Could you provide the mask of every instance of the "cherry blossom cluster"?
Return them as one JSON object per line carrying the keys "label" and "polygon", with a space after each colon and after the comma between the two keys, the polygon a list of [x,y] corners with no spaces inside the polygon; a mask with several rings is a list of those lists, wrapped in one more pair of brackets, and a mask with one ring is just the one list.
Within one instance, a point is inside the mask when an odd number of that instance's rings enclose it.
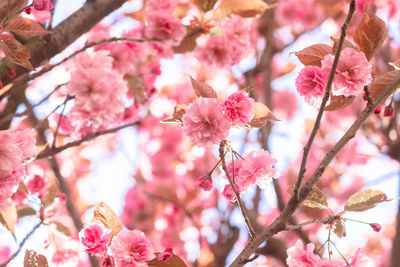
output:
{"label": "cherry blossom cluster", "polygon": [[35,145],[36,141],[35,136],[35,131],[32,129],[26,129],[22,130],[10,130],[0,131],[0,208],[4,208],[9,202],[9,198],[16,191],[18,183],[23,180],[25,172],[24,163],[36,153]]}
{"label": "cherry blossom cluster", "polygon": [[288,257],[287,260],[287,265],[290,267],[308,266],[319,267],[337,267],[342,266],[361,267],[365,266],[369,262],[366,258],[362,253],[360,248],[356,251],[355,255],[350,257],[348,264],[342,260],[336,260],[332,259],[322,258],[314,253],[315,246],[311,243],[307,244],[305,250],[303,244],[299,239],[295,245],[287,250]]}
{"label": "cherry blossom cluster", "polygon": [[207,98],[199,97],[192,103],[188,107],[185,114],[182,119],[184,127],[184,133],[190,138],[192,142],[199,145],[216,144],[228,137],[231,125],[242,126],[249,122],[254,115],[254,110],[253,106],[254,100],[249,97],[243,92],[237,92],[230,95],[221,105],[216,98]]}
{"label": "cherry blossom cluster", "polygon": [[104,227],[104,225],[95,223],[83,228],[79,234],[82,247],[85,252],[95,255],[100,255],[102,260],[102,266],[113,267],[133,266],[142,267],[147,266],[146,262],[154,258],[154,250],[151,243],[141,231],[137,230],[123,230],[113,237],[111,235],[111,230]]}
{"label": "cherry blossom cluster", "polygon": [[[365,86],[371,83],[372,79],[371,71],[372,67],[363,52],[358,52],[354,49],[349,47],[342,50],[341,54],[335,74],[331,92],[335,96],[357,96],[362,94]],[[321,67],[315,66],[307,66],[302,69],[296,79],[296,88],[300,95],[304,97],[305,101],[309,104],[316,107],[321,103],[322,99],[334,58],[333,54],[328,54],[321,60]]]}

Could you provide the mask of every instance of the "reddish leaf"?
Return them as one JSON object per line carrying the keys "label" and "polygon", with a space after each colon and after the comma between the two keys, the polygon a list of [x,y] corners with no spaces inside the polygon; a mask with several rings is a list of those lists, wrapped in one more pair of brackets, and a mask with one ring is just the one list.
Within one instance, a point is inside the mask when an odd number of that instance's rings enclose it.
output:
{"label": "reddish leaf", "polygon": [[374,79],[370,85],[368,86],[368,90],[370,98],[374,99],[375,98],[389,85],[400,72],[400,70],[395,70],[388,72]]}
{"label": "reddish leaf", "polygon": [[28,4],[28,0],[11,0],[10,2],[10,6],[8,5],[9,1],[0,1],[0,17],[1,19],[6,18],[10,18],[14,16],[23,10]]}
{"label": "reddish leaf", "polygon": [[344,223],[340,220],[336,220],[335,225],[334,232],[339,238],[343,238],[341,237],[346,236],[346,232]]}
{"label": "reddish leaf", "polygon": [[26,250],[26,251],[24,259],[24,267],[49,267],[47,259],[44,255],[39,254],[36,252],[32,250]]}
{"label": "reddish leaf", "polygon": [[174,46],[173,49],[175,53],[182,53],[189,52],[194,50],[197,44],[196,41],[198,37],[202,34],[202,30],[201,27],[196,27],[186,26],[187,32],[185,36],[182,40],[180,44],[178,46]]}
{"label": "reddish leaf", "polygon": [[46,208],[47,207],[51,205],[54,201],[59,192],[59,189],[57,181],[55,179],[51,179],[51,184],[47,190],[47,193],[43,198],[41,202],[42,202],[42,206]]}
{"label": "reddish leaf", "polygon": [[355,99],[355,96],[352,96],[346,97],[342,95],[338,96],[331,95],[330,100],[330,102],[325,108],[326,111],[333,111],[342,109],[352,104],[352,103]]}
{"label": "reddish leaf", "polygon": [[379,18],[373,14],[365,13],[361,21],[357,27],[354,33],[353,38],[359,49],[364,52],[369,61],[381,46],[387,36],[387,27],[384,21]]}
{"label": "reddish leaf", "polygon": [[172,254],[172,257],[165,261],[160,261],[156,258],[148,262],[147,261],[148,267],[187,267],[187,266],[184,262],[184,261],[174,254]]}
{"label": "reddish leaf", "polygon": [[267,121],[280,121],[278,120],[267,106],[260,102],[254,102],[254,106],[255,114],[251,121],[248,124],[248,126],[256,128],[260,128],[260,127],[264,126]]}
{"label": "reddish leaf", "polygon": [[112,230],[111,236],[115,236],[117,234],[122,230],[122,226],[121,222],[119,218],[111,208],[103,202],[100,202],[96,207],[94,211],[94,216],[92,220],[92,222],[98,223],[102,223],[105,227]]}
{"label": "reddish leaf", "polygon": [[293,53],[298,57],[298,58],[304,65],[308,66],[312,65],[313,66],[317,66],[321,67],[321,61],[326,55],[331,54],[332,48],[331,46],[323,44],[315,44],[317,45],[312,45],[298,52]]}
{"label": "reddish leaf", "polygon": [[9,39],[0,41],[0,46],[3,50],[8,60],[18,65],[20,65],[30,70],[35,70],[29,61],[30,57],[30,53],[27,47],[21,44],[20,42],[13,38]]}
{"label": "reddish leaf", "polygon": [[24,35],[30,37],[34,36],[38,36],[48,34],[51,32],[46,30],[45,30],[41,25],[34,21],[28,18],[18,17],[9,22],[5,29],[5,31],[13,32],[19,34]]}
{"label": "reddish leaf", "polygon": [[192,86],[195,92],[198,97],[211,98],[217,98],[217,95],[213,88],[208,85],[205,83],[194,79],[190,76],[189,76],[191,80]]}
{"label": "reddish leaf", "polygon": [[[337,50],[339,40],[340,39],[331,37],[331,39],[334,43],[332,49],[332,54],[335,54]],[[346,40],[345,39],[342,47],[342,51],[345,48],[351,48],[355,49],[355,47],[350,41]]]}

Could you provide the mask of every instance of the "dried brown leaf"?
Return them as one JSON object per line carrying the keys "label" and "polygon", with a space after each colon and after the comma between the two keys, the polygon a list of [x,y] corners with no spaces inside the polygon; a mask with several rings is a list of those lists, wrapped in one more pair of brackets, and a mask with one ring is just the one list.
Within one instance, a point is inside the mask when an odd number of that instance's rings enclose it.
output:
{"label": "dried brown leaf", "polygon": [[43,207],[46,208],[51,205],[54,201],[59,192],[59,189],[57,181],[54,179],[52,179],[49,188],[47,189],[47,193],[43,198],[41,202]]}
{"label": "dried brown leaf", "polygon": [[22,207],[21,207],[17,209],[17,213],[18,219],[22,218],[23,217],[29,216],[36,215],[36,210],[35,210],[32,208],[28,206],[24,206]]}
{"label": "dried brown leaf", "polygon": [[254,128],[259,128],[263,126],[264,126],[267,121],[279,121],[267,106],[260,102],[254,102],[254,106],[255,114],[251,121],[247,125]]}
{"label": "dried brown leaf", "polygon": [[112,237],[116,235],[122,230],[122,226],[121,222],[119,218],[111,208],[103,202],[100,202],[96,207],[94,211],[94,216],[92,220],[92,222],[98,223],[102,223],[106,228],[111,229],[111,235]]}
{"label": "dried brown leaf", "polygon": [[30,37],[43,35],[51,33],[51,32],[46,30],[39,24],[33,20],[29,19],[30,18],[17,17],[9,22],[5,29],[5,31],[13,32],[19,34]]}
{"label": "dried brown leaf", "polygon": [[326,111],[334,111],[342,109],[352,104],[352,103],[355,99],[355,96],[352,96],[346,97],[342,95],[338,96],[331,95],[330,100],[330,102],[325,108]]}
{"label": "dried brown leaf", "polygon": [[26,251],[24,259],[24,267],[49,267],[47,259],[44,255],[39,254],[36,252],[32,250],[26,250]]}
{"label": "dried brown leaf", "polygon": [[69,228],[63,224],[59,222],[53,221],[49,223],[56,225],[54,226],[56,226],[56,230],[62,233],[66,236],[71,236],[71,232]]}
{"label": "dried brown leaf", "polygon": [[14,235],[14,228],[16,224],[18,219],[17,210],[15,206],[11,205],[1,210],[0,211],[0,223],[9,231]]}
{"label": "dried brown leaf", "polygon": [[218,1],[216,0],[192,0],[192,1],[201,11],[206,12],[213,9],[215,4]]}
{"label": "dried brown leaf", "polygon": [[307,66],[317,66],[321,67],[321,62],[324,57],[329,54],[331,54],[332,48],[331,46],[324,44],[316,44],[305,48],[302,50],[298,52],[294,52],[294,53],[303,64]]}
{"label": "dried brown leaf", "polygon": [[367,59],[370,60],[377,51],[380,48],[387,36],[387,27],[384,21],[379,18],[373,14],[368,13],[364,13],[363,17],[361,20],[354,33],[353,38],[359,49],[365,53]]}
{"label": "dried brown leaf", "polygon": [[192,86],[195,92],[195,93],[198,97],[211,98],[217,98],[217,95],[213,88],[208,85],[205,83],[194,79],[190,76],[189,76],[191,80]]}
{"label": "dried brown leaf", "polygon": [[[311,191],[307,197],[301,204],[304,206],[312,208],[327,209],[328,209],[328,204],[324,195],[322,191],[316,186],[314,186]],[[294,186],[290,186],[287,191],[289,195],[293,195]]]}
{"label": "dried brown leaf", "polygon": [[374,99],[375,98],[385,89],[387,85],[389,85],[400,72],[400,70],[394,70],[389,72],[388,72],[381,75],[374,79],[370,85],[368,86],[368,90],[370,98]]}
{"label": "dried brown leaf", "polygon": [[370,209],[374,207],[379,203],[390,201],[387,197],[386,194],[379,190],[369,189],[368,189],[356,193],[351,196],[346,203],[344,209],[347,211],[354,211],[358,212],[363,211]]}
{"label": "dried brown leaf", "polygon": [[[335,54],[337,50],[339,39],[337,38],[331,37],[331,39],[334,43],[332,49],[332,54]],[[355,49],[355,47],[350,41],[346,40],[345,39],[342,47],[342,51],[345,48],[351,48]]]}
{"label": "dried brown leaf", "polygon": [[15,39],[13,38],[9,38],[11,39],[6,39],[1,41],[0,43],[0,47],[4,52],[6,56],[7,59],[14,63],[18,65],[20,65],[30,70],[35,70],[29,61],[29,60],[31,56],[29,51],[28,48]]}

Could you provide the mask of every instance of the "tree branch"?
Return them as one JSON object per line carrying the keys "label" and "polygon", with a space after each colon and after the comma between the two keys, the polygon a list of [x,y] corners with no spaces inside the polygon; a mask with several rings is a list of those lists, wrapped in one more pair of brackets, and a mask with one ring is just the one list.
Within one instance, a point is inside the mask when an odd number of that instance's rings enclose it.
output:
{"label": "tree branch", "polygon": [[33,229],[25,236],[19,245],[19,246],[16,252],[14,252],[10,258],[0,265],[0,267],[5,267],[19,254],[22,249],[22,248],[25,243],[30,237],[43,223],[42,219],[37,225],[35,225]]}

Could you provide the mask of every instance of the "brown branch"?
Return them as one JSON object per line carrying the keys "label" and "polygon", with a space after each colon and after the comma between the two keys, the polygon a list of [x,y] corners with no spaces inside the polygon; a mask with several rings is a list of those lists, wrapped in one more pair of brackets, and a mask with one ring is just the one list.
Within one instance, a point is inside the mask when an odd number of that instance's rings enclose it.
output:
{"label": "brown branch", "polygon": [[101,131],[88,135],[83,138],[79,140],[68,143],[60,147],[52,148],[48,148],[42,151],[37,155],[36,159],[40,159],[55,155],[69,148],[73,147],[78,146],[84,142],[98,137],[102,135],[104,135],[116,132],[122,129],[133,126],[140,125],[141,121],[135,121],[121,126]]}
{"label": "brown branch", "polygon": [[221,164],[227,178],[233,190],[239,207],[246,224],[250,237],[253,238],[256,234],[248,216],[246,207],[245,206],[243,202],[241,201],[240,194],[237,190],[230,176],[225,160],[225,142],[221,140],[219,151],[219,155],[221,160]]}
{"label": "brown branch", "polygon": [[285,230],[288,219],[296,210],[300,204],[309,194],[320,179],[326,168],[343,147],[353,138],[358,130],[375,109],[400,87],[400,74],[395,77],[395,78],[381,93],[374,101],[367,105],[365,109],[343,136],[325,156],[309,179],[300,190],[298,199],[293,195],[282,213],[276,218],[272,224],[267,227],[264,231],[248,242],[246,246],[230,266],[232,267],[243,266],[243,262],[250,257],[253,252],[264,242],[274,235],[281,231]]}
{"label": "brown branch", "polygon": [[352,17],[355,10],[355,0],[351,0],[349,7],[349,11],[346,19],[344,23],[341,28],[341,33],[334,59],[332,66],[327,83],[325,89],[323,98],[318,112],[317,117],[312,130],[309,138],[303,150],[303,154],[301,164],[295,186],[293,191],[293,195],[297,198],[302,181],[306,172],[306,165],[311,148],[313,142],[318,132],[326,104],[329,99],[331,88],[334,78],[336,70],[339,60],[341,52],[345,39],[347,33],[347,29],[350,23]]}
{"label": "brown branch", "polygon": [[22,248],[25,243],[30,237],[43,223],[42,219],[38,224],[34,226],[34,227],[23,239],[19,245],[19,246],[16,252],[13,253],[11,257],[4,262],[5,263],[0,264],[0,267],[5,267],[19,254],[22,249]]}

